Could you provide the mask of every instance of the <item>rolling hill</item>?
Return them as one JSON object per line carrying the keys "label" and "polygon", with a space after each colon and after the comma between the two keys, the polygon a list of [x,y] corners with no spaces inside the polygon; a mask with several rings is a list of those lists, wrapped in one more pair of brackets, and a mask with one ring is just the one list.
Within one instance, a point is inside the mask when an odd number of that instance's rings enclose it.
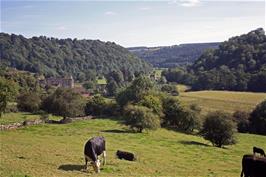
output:
{"label": "rolling hill", "polygon": [[170,46],[158,47],[134,47],[128,48],[129,51],[141,58],[150,63],[155,67],[168,68],[190,64],[194,62],[206,49],[214,49],[218,48],[219,44],[220,43],[193,43],[189,44],[183,44]]}
{"label": "rolling hill", "polygon": [[26,38],[20,35],[0,33],[0,58],[1,56],[0,64],[6,66],[35,73],[40,73],[49,76],[62,76],[70,73],[75,79],[84,80],[90,76],[91,72],[97,72],[98,75],[106,75],[110,72],[119,70],[123,73],[132,74],[141,72],[146,73],[151,70],[151,66],[131,53],[126,49],[112,42],[103,42],[99,40],[88,40],[66,39],[49,38],[44,36],[28,38]]}

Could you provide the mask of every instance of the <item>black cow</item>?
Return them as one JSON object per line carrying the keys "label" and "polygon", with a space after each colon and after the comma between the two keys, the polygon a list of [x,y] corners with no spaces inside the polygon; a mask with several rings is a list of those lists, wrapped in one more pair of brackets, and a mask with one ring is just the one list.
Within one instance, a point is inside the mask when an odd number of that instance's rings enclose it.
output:
{"label": "black cow", "polygon": [[256,152],[257,153],[261,155],[262,156],[266,157],[265,154],[264,150],[260,148],[256,147],[253,147],[253,152],[254,156]]}
{"label": "black cow", "polygon": [[241,177],[243,177],[243,173],[245,177],[266,177],[266,158],[264,157],[258,157],[251,155],[244,155],[242,159],[242,168]]}
{"label": "black cow", "polygon": [[127,160],[132,161],[136,160],[134,154],[129,152],[122,151],[118,150],[116,153],[116,154],[119,159],[123,159]]}
{"label": "black cow", "polygon": [[85,170],[87,169],[87,165],[88,161],[91,161],[91,163],[96,173],[100,172],[100,161],[98,157],[99,156],[102,154],[103,154],[103,165],[105,165],[106,161],[106,152],[105,141],[104,137],[94,137],[90,139],[89,139],[85,145],[84,149],[85,163]]}

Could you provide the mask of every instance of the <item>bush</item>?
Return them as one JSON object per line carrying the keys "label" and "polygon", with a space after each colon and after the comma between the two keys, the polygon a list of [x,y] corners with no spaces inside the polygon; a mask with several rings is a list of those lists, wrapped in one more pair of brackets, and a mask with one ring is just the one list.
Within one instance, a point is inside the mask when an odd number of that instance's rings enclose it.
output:
{"label": "bush", "polygon": [[266,135],[266,100],[265,100],[258,105],[256,107],[252,112],[250,116],[249,122],[250,120],[251,131],[254,133],[265,135]]}
{"label": "bush", "polygon": [[58,88],[54,93],[50,95],[43,101],[42,106],[43,110],[44,110],[49,113],[51,113],[55,115],[62,116],[65,118],[67,117],[71,117],[84,116],[85,100],[79,93],[75,93],[73,90],[69,89]]}
{"label": "bush", "polygon": [[249,113],[244,111],[236,111],[233,115],[233,119],[237,124],[237,128],[238,132],[242,133],[246,133],[249,132]]}
{"label": "bush", "polygon": [[235,130],[236,127],[229,114],[225,114],[227,113],[217,111],[217,112],[210,113],[207,115],[205,120],[203,124],[203,128],[200,133],[204,138],[205,139],[211,141],[211,143],[214,145],[212,146],[222,147],[223,145],[227,145],[234,144],[235,142],[234,136]]}
{"label": "bush", "polygon": [[168,126],[178,126],[179,122],[179,121],[181,110],[182,109],[180,104],[179,100],[173,97],[165,97],[163,100],[163,112],[165,116],[163,120],[163,125]]}
{"label": "bush", "polygon": [[15,113],[19,111],[17,107],[17,105],[13,104],[8,104],[6,107],[5,111],[3,112],[7,113],[11,113],[11,112]]}
{"label": "bush", "polygon": [[144,129],[156,129],[160,127],[160,119],[158,115],[154,114],[152,110],[146,107],[142,106],[139,106],[127,105],[124,110],[125,124],[130,126],[131,129],[137,129],[137,131],[141,133]]}
{"label": "bush", "polygon": [[163,125],[178,129],[179,130],[191,133],[194,129],[198,129],[200,128],[200,124],[199,111],[194,110],[185,108],[181,106],[179,101],[176,98],[172,97],[166,97],[163,101],[163,111],[165,115]]}
{"label": "bush", "polygon": [[41,101],[40,97],[37,93],[31,92],[26,92],[21,94],[20,94],[17,99],[17,106],[20,111],[33,112],[35,112],[39,110],[41,105]]}
{"label": "bush", "polygon": [[190,109],[198,113],[202,112],[201,111],[201,107],[194,103],[195,104],[191,104],[190,107]]}
{"label": "bush", "polygon": [[168,93],[174,96],[178,96],[179,94],[178,90],[177,89],[176,85],[169,84],[165,84],[161,87],[161,91]]}
{"label": "bush", "polygon": [[158,115],[159,117],[163,117],[164,116],[163,111],[162,103],[160,98],[157,96],[149,94],[149,95],[144,96],[142,100],[138,103],[138,105],[148,107],[146,108],[152,109],[154,113]]}
{"label": "bush", "polygon": [[95,96],[90,99],[89,100],[86,105],[85,110],[86,115],[103,116],[101,115],[108,116],[116,116],[120,114],[120,107],[115,103],[117,102],[110,101],[106,101],[104,97],[100,96]]}
{"label": "bush", "polygon": [[106,103],[104,97],[100,96],[95,96],[90,99],[89,100],[86,105],[85,110],[86,115],[90,115],[99,116],[103,114],[103,110],[104,106]]}
{"label": "bush", "polygon": [[116,99],[117,103],[122,107],[129,103],[136,103],[140,101],[147,93],[153,89],[154,85],[150,80],[150,79],[144,76],[141,75],[135,79],[130,86],[125,89],[117,94]]}
{"label": "bush", "polygon": [[198,115],[198,112],[194,111],[190,109],[188,109],[182,108],[180,114],[178,126],[177,128],[180,130],[190,133],[193,132],[194,129],[199,129],[201,124],[200,123],[200,119]]}

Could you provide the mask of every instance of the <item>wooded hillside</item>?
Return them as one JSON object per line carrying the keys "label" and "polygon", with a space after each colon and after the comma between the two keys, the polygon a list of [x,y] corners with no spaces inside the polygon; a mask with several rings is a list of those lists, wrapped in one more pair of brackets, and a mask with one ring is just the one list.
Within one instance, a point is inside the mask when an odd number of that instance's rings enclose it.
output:
{"label": "wooded hillside", "polygon": [[36,73],[41,73],[47,76],[52,76],[72,74],[74,78],[82,81],[87,79],[92,72],[105,75],[112,71],[120,71],[123,73],[132,74],[142,72],[146,73],[151,69],[150,65],[132,54],[126,49],[112,42],[104,42],[97,40],[88,40],[66,39],[48,38],[44,36],[34,37],[28,39],[20,35],[0,33],[0,54],[1,58],[0,63],[2,65],[11,67]]}
{"label": "wooded hillside", "polygon": [[218,48],[219,43],[194,43],[192,44],[183,44],[171,46],[161,47],[136,47],[128,48],[129,50],[130,51],[139,57],[150,63],[155,67],[168,68],[172,68],[177,66],[181,66],[191,64],[197,59],[198,59],[203,52],[207,49],[214,49]]}

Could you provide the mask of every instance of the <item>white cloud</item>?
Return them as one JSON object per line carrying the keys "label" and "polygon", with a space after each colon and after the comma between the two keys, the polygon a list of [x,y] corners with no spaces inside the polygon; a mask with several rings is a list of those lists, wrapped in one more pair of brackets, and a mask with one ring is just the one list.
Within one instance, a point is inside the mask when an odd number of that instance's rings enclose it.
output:
{"label": "white cloud", "polygon": [[180,0],[180,5],[184,7],[190,7],[197,6],[200,2],[200,0]]}
{"label": "white cloud", "polygon": [[65,31],[67,28],[64,26],[58,26],[57,25],[56,30],[61,31]]}
{"label": "white cloud", "polygon": [[110,16],[117,15],[117,13],[113,11],[107,11],[103,14]]}
{"label": "white cloud", "polygon": [[200,0],[171,0],[173,1],[169,1],[168,4],[176,4],[180,5],[184,7],[190,7],[197,6],[200,2]]}
{"label": "white cloud", "polygon": [[149,7],[140,7],[139,10],[144,11],[151,10],[151,8]]}

